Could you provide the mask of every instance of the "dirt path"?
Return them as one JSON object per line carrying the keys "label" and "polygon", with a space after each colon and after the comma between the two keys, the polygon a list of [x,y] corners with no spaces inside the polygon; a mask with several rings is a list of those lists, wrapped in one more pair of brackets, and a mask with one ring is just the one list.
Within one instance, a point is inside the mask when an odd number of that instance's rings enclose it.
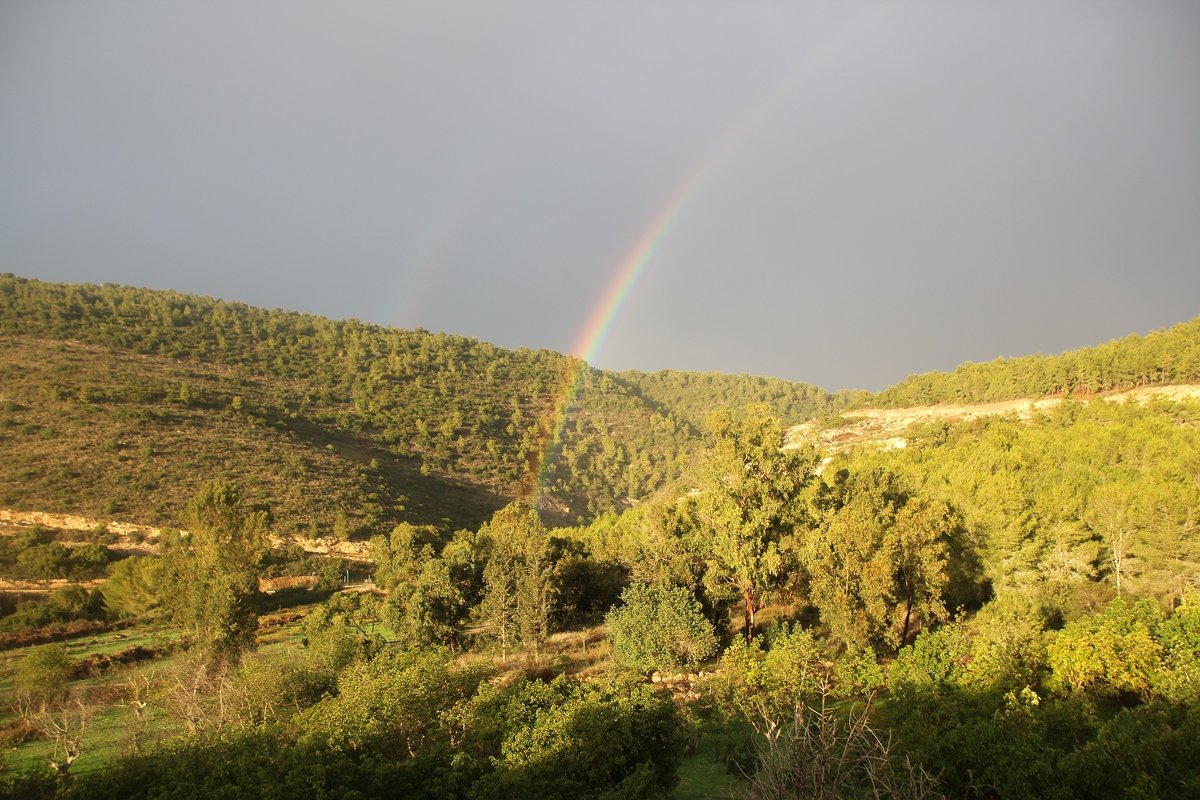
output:
{"label": "dirt path", "polygon": [[[127,552],[148,554],[157,553],[159,539],[167,529],[134,523],[47,512],[0,509],[0,524],[19,527],[32,527],[36,525],[49,529],[92,533],[102,524],[108,532],[117,537],[109,548]],[[367,543],[359,541],[344,541],[331,536],[313,540],[293,536],[289,537],[271,537],[272,545],[297,545],[311,555],[334,556],[361,561],[369,561]]]}
{"label": "dirt path", "polygon": [[28,527],[39,525],[50,529],[93,532],[102,524],[109,532],[121,538],[140,538],[158,540],[164,529],[146,525],[110,520],[91,519],[76,515],[41,512],[26,512],[0,508],[0,523]]}
{"label": "dirt path", "polygon": [[[849,422],[836,428],[818,430],[813,421],[796,426],[788,430],[788,446],[797,446],[803,441],[816,441],[822,449],[837,452],[865,442],[876,442],[885,447],[903,448],[907,442],[903,435],[913,425],[937,421],[960,422],[987,416],[1015,414],[1018,419],[1029,419],[1036,413],[1044,412],[1065,402],[1061,397],[1025,398],[982,404],[924,406],[892,409],[861,409],[842,412],[841,417]],[[1176,402],[1200,400],[1200,384],[1144,387],[1093,398],[1116,403],[1134,402],[1143,404],[1154,400],[1163,399]]]}
{"label": "dirt path", "polygon": [[76,581],[68,579],[51,579],[43,581],[35,581],[0,579],[0,591],[7,593],[22,594],[45,594],[61,588],[78,586],[87,589],[95,588],[101,584],[101,580]]}

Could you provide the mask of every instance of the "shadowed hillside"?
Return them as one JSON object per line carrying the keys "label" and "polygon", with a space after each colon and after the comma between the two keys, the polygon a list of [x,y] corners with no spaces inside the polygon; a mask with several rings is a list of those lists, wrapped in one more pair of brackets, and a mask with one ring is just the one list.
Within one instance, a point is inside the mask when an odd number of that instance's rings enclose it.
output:
{"label": "shadowed hillside", "polygon": [[844,390],[831,393],[811,384],[745,374],[735,375],[711,372],[704,373],[670,370],[649,373],[632,371],[614,373],[615,377],[630,386],[641,396],[661,405],[698,426],[703,426],[706,416],[716,410],[728,410],[739,415],[749,406],[764,405],[778,418],[786,423],[795,423],[814,417],[835,414],[848,407],[865,401],[870,395],[866,391]]}

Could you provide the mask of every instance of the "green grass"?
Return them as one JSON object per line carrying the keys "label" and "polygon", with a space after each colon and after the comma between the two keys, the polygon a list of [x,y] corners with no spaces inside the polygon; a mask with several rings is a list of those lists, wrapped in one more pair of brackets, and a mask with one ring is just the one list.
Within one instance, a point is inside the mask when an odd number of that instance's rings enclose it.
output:
{"label": "green grass", "polygon": [[[85,635],[63,643],[71,660],[82,661],[90,656],[117,653],[136,646],[155,647],[179,639],[179,632],[156,622],[149,622],[141,625],[96,635]],[[12,724],[16,718],[10,707],[13,676],[18,662],[34,648],[45,645],[33,645],[0,652],[0,725]],[[73,683],[91,693],[103,693],[127,677],[131,671],[147,665],[141,664],[125,668],[117,667],[99,676],[81,678]],[[21,745],[7,762],[9,769],[15,769],[25,759],[40,760],[43,767],[50,751],[48,743],[36,740]],[[89,737],[96,736],[103,742],[110,738],[106,732],[112,707],[107,705],[100,710],[95,730]],[[162,663],[162,659],[155,659],[152,663]]]}
{"label": "green grass", "polygon": [[[131,708],[118,701],[121,686],[144,671],[168,668],[178,654],[171,654],[123,667],[115,666],[97,676],[81,678],[73,684],[98,703],[85,736],[82,754],[72,767],[71,774],[81,774],[101,768],[132,748],[136,736],[143,744],[177,734],[178,724],[151,705],[146,720],[139,722]],[[149,621],[135,626],[95,635],[85,635],[62,643],[73,660],[82,661],[92,656],[118,653],[140,645],[151,648],[178,641],[181,635],[179,631],[159,621]],[[5,769],[15,773],[47,771],[53,747],[49,741],[35,737],[21,743],[4,755]],[[271,627],[261,637],[256,657],[287,659],[289,651],[300,647],[301,618]],[[9,705],[12,689],[12,679],[17,663],[39,644],[0,652],[0,726],[17,725],[17,720]],[[275,612],[279,616],[309,612],[314,604],[309,603]],[[267,623],[274,614],[265,614],[262,620]]]}
{"label": "green grass", "polygon": [[[137,646],[151,647],[178,640],[180,636],[179,631],[154,621],[135,626],[92,635],[88,634],[61,642],[66,648],[69,657],[75,660],[84,660],[90,656],[115,653]],[[16,663],[33,649],[45,645],[31,645],[0,652],[0,692],[5,689]]]}
{"label": "green grass", "polygon": [[[97,710],[91,721],[80,756],[71,768],[71,774],[76,775],[94,771],[103,767],[128,750],[132,742],[133,716],[131,711],[121,706],[108,706]],[[14,772],[35,772],[49,769],[49,761],[53,748],[52,744],[47,740],[36,738],[22,744],[10,753],[5,760],[6,768]]]}
{"label": "green grass", "polygon": [[679,783],[674,793],[674,800],[716,800],[736,797],[747,788],[747,781],[738,773],[728,771],[724,755],[733,738],[729,734],[710,726],[705,726],[696,751],[685,756],[679,768]]}
{"label": "green grass", "polygon": [[304,619],[300,618],[286,624],[273,627],[265,633],[260,633],[257,639],[258,644],[256,650],[260,654],[295,648],[302,646],[303,635],[301,626]]}

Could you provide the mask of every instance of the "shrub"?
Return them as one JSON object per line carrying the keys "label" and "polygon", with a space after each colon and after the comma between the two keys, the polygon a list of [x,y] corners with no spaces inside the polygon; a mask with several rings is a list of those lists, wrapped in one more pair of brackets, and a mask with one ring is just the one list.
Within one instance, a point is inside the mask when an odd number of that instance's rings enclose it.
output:
{"label": "shrub", "polygon": [[118,562],[111,567],[109,578],[102,584],[99,590],[103,596],[105,604],[110,610],[122,616],[137,616],[155,609],[161,604],[161,596],[166,578],[166,564],[162,559],[148,556],[133,556]]}
{"label": "shrub", "polygon": [[1048,646],[1048,663],[1052,671],[1051,688],[1091,693],[1102,697],[1118,697],[1131,694],[1144,698],[1148,696],[1152,678],[1160,663],[1162,649],[1150,633],[1160,617],[1157,607],[1150,601],[1139,601],[1131,606],[1117,598],[1103,613],[1070,623],[1052,639]]}
{"label": "shrub", "polygon": [[895,755],[889,737],[875,730],[869,723],[869,708],[851,710],[846,715],[823,706],[810,708],[796,706],[794,722],[783,729],[778,737],[757,742],[755,771],[750,776],[749,800],[775,800],[779,798],[837,798],[841,800],[873,800],[884,797],[894,800],[937,800],[944,797],[938,789],[937,781],[908,758]]}
{"label": "shrub", "polygon": [[828,669],[822,659],[821,645],[809,631],[798,628],[790,631],[785,629],[771,638],[769,649],[764,649],[761,638],[748,645],[743,641],[737,641],[723,654],[717,673],[705,681],[705,692],[720,712],[729,719],[745,721],[765,736],[772,737],[793,719],[797,709],[827,693],[829,686]]}
{"label": "shrub", "polygon": [[550,684],[524,682],[475,707],[470,726],[479,733],[491,732],[491,744],[480,747],[481,751],[496,753],[489,758],[495,769],[475,783],[469,796],[484,798],[539,797],[550,798],[668,798],[677,780],[677,769],[683,750],[680,719],[673,701],[645,685],[587,684],[560,677]]}
{"label": "shrub", "polygon": [[1200,702],[1200,605],[1195,604],[1196,598],[1189,598],[1192,602],[1176,609],[1172,615],[1158,626],[1153,635],[1163,650],[1163,663],[1153,680],[1153,690],[1156,695],[1175,702],[1195,704]]}
{"label": "shrub", "polygon": [[717,639],[699,604],[686,588],[663,585],[631,584],[621,595],[622,605],[612,609],[606,617],[614,657],[619,664],[635,671],[647,673],[657,670],[675,671],[698,664],[716,652]]}
{"label": "shrub", "polygon": [[925,630],[919,634],[913,644],[902,648],[889,669],[889,686],[895,691],[916,690],[927,691],[959,686],[963,681],[965,666],[969,653],[969,645],[962,626],[955,624],[950,624],[934,630]]}

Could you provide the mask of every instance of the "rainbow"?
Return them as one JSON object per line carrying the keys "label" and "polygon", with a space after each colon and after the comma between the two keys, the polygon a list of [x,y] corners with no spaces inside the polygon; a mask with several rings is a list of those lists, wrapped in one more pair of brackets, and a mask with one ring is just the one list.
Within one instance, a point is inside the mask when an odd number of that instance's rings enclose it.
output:
{"label": "rainbow", "polygon": [[572,362],[568,368],[570,373],[561,383],[553,408],[549,427],[543,431],[543,445],[527,473],[537,481],[526,486],[526,498],[536,506],[541,505],[548,479],[560,449],[568,420],[568,412],[578,399],[590,368],[588,362],[594,360],[638,281],[682,216],[727,154],[789,94],[800,74],[798,70],[777,85],[731,125],[674,191],[619,264],[594,307],[571,349]]}
{"label": "rainbow", "polygon": [[[634,288],[666,239],[717,168],[740,143],[781,105],[824,58],[834,52],[841,36],[831,36],[805,55],[792,71],[768,89],[725,129],[716,142],[673,192],[617,267],[572,347],[568,373],[561,382],[548,425],[542,432],[542,445],[533,456],[527,473],[535,483],[526,485],[526,500],[540,507],[567,426],[569,410],[579,398],[590,368],[588,362],[594,360]],[[865,20],[877,24],[876,7],[872,7]]]}
{"label": "rainbow", "polygon": [[[837,49],[842,36],[834,34],[804,55],[790,72],[773,84],[724,130],[715,143],[671,195],[618,266],[571,350],[571,354],[586,361],[594,360],[633,288],[670,232],[719,165],[792,94],[803,80],[815,74],[817,66]],[[861,26],[882,22],[875,7],[856,22]]]}
{"label": "rainbow", "polygon": [[637,282],[704,179],[722,148],[716,148],[674,193],[621,262],[592,311],[572,348],[568,374],[562,382],[553,407],[549,428],[543,434],[543,444],[527,472],[536,482],[527,486],[525,493],[531,503],[540,508],[549,476],[562,445],[571,406],[578,400],[590,368],[588,362],[594,359]]}
{"label": "rainbow", "polygon": [[594,359],[638,281],[681,215],[688,203],[711,170],[709,163],[715,159],[709,157],[701,169],[695,170],[673,195],[619,265],[592,311],[570,352],[573,356],[589,362]]}

